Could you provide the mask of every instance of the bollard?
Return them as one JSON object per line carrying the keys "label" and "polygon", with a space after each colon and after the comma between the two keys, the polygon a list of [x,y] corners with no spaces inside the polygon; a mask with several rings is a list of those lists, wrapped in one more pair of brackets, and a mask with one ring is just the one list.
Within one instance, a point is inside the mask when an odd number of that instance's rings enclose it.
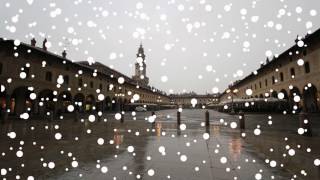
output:
{"label": "bollard", "polygon": [[[155,112],[153,110],[151,113],[151,116],[154,116],[155,114]],[[155,126],[155,122],[156,124],[155,119],[152,123],[153,126]]]}
{"label": "bollard", "polygon": [[208,127],[210,126],[209,116],[209,112],[208,109],[205,113],[205,126]]}
{"label": "bollard", "polygon": [[244,130],[245,128],[245,117],[243,112],[241,112],[243,111],[239,112],[239,126],[241,130]]}
{"label": "bollard", "polygon": [[120,122],[123,123],[124,123],[124,114],[122,114],[121,117]]}
{"label": "bollard", "polygon": [[[307,113],[302,111],[299,114],[299,125],[300,123],[299,127],[304,129],[305,130],[306,130],[303,135],[306,136],[312,136],[312,133],[311,122]],[[305,121],[306,119],[306,123]]]}
{"label": "bollard", "polygon": [[181,112],[178,111],[177,114],[177,125],[180,126],[181,122]]}

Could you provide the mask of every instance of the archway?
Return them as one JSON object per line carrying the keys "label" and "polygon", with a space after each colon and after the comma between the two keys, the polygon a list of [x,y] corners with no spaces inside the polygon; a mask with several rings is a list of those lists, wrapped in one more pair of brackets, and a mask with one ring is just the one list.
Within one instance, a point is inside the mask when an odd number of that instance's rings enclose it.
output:
{"label": "archway", "polygon": [[124,110],[124,100],[121,98],[118,99],[119,106],[119,110],[122,111]]}
{"label": "archway", "polygon": [[41,91],[38,96],[39,106],[39,114],[43,115],[44,114],[49,111],[55,111],[55,104],[53,100],[55,96],[54,95],[52,90],[48,89],[45,89]]}
{"label": "archway", "polygon": [[112,111],[118,111],[119,109],[119,104],[118,100],[114,97],[113,99],[112,97]]}
{"label": "archway", "polygon": [[97,99],[96,106],[96,110],[99,111],[104,111],[105,109],[105,96],[103,100],[101,100]]}
{"label": "archway", "polygon": [[95,106],[95,97],[94,96],[90,94],[91,95],[86,96],[85,106],[85,110],[88,111],[92,111],[94,106]]}
{"label": "archway", "polygon": [[314,85],[310,84],[309,86],[305,86],[305,88],[303,92],[303,97],[304,107],[306,112],[317,112],[319,110],[317,102],[317,89]]}
{"label": "archway", "polygon": [[9,106],[10,101],[9,96],[6,91],[2,91],[4,92],[0,92],[0,118],[2,117],[2,113],[5,112],[8,107],[6,106]]}
{"label": "archway", "polygon": [[58,113],[61,114],[59,113],[64,113],[68,112],[67,107],[72,104],[72,100],[73,100],[71,93],[68,91],[64,91],[60,93],[58,97]]}
{"label": "archway", "polygon": [[112,109],[112,101],[110,97],[108,95],[105,99],[105,105],[106,103],[105,110],[107,111],[111,111]]}
{"label": "archway", "polygon": [[[289,100],[289,104],[290,108],[296,111],[296,110],[300,110],[301,106],[300,108],[300,104],[299,102],[295,102],[294,99],[295,97],[299,97],[302,98],[301,95],[301,94],[298,88],[297,87],[293,87],[290,91]],[[294,109],[295,104],[297,107],[297,109]]]}
{"label": "archway", "polygon": [[271,97],[276,98],[277,98],[278,94],[277,91],[272,91],[271,96]]}
{"label": "archway", "polygon": [[79,93],[75,95],[74,98],[74,103],[77,110],[79,110],[79,112],[83,112],[84,110],[85,100],[85,96],[81,93]]}
{"label": "archway", "polygon": [[30,100],[30,95],[32,91],[28,90],[28,88],[24,86],[22,87],[17,87],[13,92],[10,99],[10,112],[13,114],[19,115],[23,113],[23,112],[30,111],[33,106],[33,103],[31,99]]}
{"label": "archway", "polygon": [[123,110],[125,110],[125,111],[129,109],[127,105],[129,104],[129,100],[128,99],[124,99],[123,104]]}

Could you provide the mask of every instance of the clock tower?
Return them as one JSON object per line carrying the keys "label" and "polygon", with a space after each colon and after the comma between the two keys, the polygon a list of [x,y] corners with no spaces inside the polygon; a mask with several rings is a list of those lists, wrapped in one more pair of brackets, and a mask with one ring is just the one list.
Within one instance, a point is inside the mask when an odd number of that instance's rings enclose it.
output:
{"label": "clock tower", "polygon": [[148,86],[149,80],[149,79],[146,75],[146,62],[145,58],[144,49],[141,43],[140,46],[136,55],[135,71],[135,75],[131,78],[137,82],[139,86]]}

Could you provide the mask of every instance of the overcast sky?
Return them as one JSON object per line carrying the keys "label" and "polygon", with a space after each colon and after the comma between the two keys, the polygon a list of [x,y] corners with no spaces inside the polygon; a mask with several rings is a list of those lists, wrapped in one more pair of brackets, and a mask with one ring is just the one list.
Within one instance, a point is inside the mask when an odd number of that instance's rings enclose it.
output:
{"label": "overcast sky", "polygon": [[308,31],[313,32],[320,27],[319,15],[320,11],[320,0],[258,0],[254,1],[244,0],[129,0],[91,0],[0,0],[0,36],[29,43],[31,38],[35,36],[38,46],[42,45],[43,37],[47,37],[52,46],[48,50],[61,54],[63,48],[67,48],[68,58],[76,61],[85,60],[101,62],[129,76],[133,75],[134,71],[135,55],[141,41],[145,49],[147,64],[147,75],[150,79],[150,84],[160,89],[170,92],[194,91],[198,93],[204,93],[218,90],[223,91],[230,82],[241,79],[259,67],[260,62],[266,60],[266,54],[278,54],[293,45],[297,35],[305,35]]}

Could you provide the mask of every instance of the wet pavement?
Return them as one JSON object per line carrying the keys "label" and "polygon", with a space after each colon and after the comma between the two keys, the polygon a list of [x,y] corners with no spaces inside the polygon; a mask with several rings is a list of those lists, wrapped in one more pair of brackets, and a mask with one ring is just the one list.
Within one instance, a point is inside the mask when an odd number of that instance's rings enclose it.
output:
{"label": "wet pavement", "polygon": [[[89,114],[85,115],[75,123],[72,114],[68,114],[61,120],[48,121],[41,118],[33,118],[33,120],[16,120],[0,125],[0,154],[0,160],[1,178],[14,179],[38,179],[143,179],[175,179],[179,180],[208,179],[216,180],[283,179],[320,179],[320,168],[314,165],[314,160],[320,157],[319,115],[315,115],[311,117],[314,135],[313,137],[298,135],[297,131],[299,124],[297,115],[261,114],[251,114],[245,115],[246,123],[246,130],[241,132],[238,126],[238,115],[230,115],[210,110],[210,127],[204,127],[205,110],[192,110],[184,109],[181,114],[181,126],[177,128],[176,110],[164,110],[156,112],[156,124],[147,121],[152,112],[138,112],[134,117],[130,112],[126,112],[123,123],[115,119],[114,114],[105,114],[99,121],[97,117],[93,122],[88,121]],[[235,124],[238,127],[232,128]]]}

